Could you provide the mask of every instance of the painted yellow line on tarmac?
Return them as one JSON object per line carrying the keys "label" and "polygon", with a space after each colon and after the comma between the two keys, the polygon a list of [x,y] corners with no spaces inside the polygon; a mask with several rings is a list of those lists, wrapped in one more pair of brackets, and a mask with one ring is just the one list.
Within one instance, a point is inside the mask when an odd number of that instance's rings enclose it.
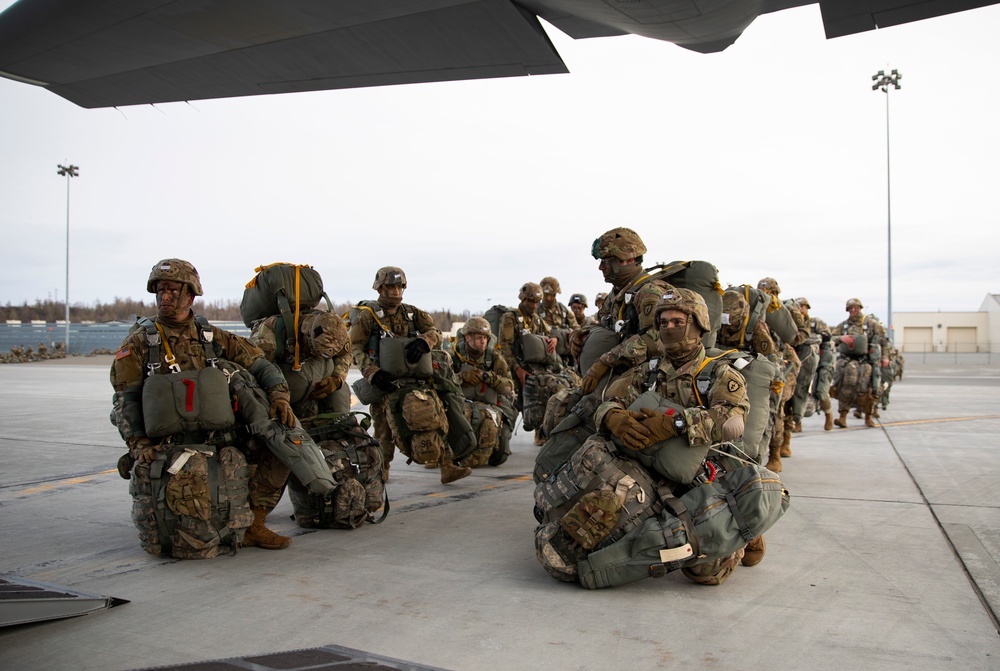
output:
{"label": "painted yellow line on tarmac", "polygon": [[985,415],[983,416],[960,417],[946,418],[940,418],[916,420],[911,420],[887,423],[879,423],[885,427],[901,426],[932,423],[951,422],[991,419],[1000,419],[1000,415]]}
{"label": "painted yellow line on tarmac", "polygon": [[23,496],[34,494],[51,490],[70,485],[78,484],[90,481],[100,476],[104,476],[113,473],[118,474],[117,469],[109,469],[111,470],[102,471],[90,476],[68,478],[39,485],[21,490],[16,494]]}

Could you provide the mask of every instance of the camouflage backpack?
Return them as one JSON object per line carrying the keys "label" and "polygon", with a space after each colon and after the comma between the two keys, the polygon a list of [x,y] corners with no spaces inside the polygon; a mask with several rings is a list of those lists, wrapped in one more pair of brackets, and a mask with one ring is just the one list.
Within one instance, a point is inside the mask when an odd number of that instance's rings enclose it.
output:
{"label": "camouflage backpack", "polygon": [[[294,475],[289,480],[289,495],[295,512],[294,517],[299,526],[307,528],[357,528],[366,522],[376,524],[384,520],[390,510],[388,496],[381,479],[383,457],[378,443],[367,431],[371,423],[370,415],[360,412],[345,414],[332,413],[317,415],[303,422],[304,427],[319,446],[330,469],[337,487],[332,497],[326,500],[309,492]],[[383,514],[377,519],[373,515],[381,509]]]}
{"label": "camouflage backpack", "polygon": [[132,519],[138,531],[142,547],[151,554],[165,554],[184,559],[205,559],[237,551],[253,518],[249,505],[249,470],[244,455],[234,447],[225,446],[220,448],[207,445],[178,445],[160,453],[148,466],[137,464],[133,468],[129,488],[132,499]]}

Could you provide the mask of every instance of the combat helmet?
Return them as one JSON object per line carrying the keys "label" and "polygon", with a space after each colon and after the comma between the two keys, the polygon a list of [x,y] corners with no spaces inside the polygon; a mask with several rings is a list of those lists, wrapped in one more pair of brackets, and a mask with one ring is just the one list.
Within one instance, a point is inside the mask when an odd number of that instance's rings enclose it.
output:
{"label": "combat helmet", "polygon": [[483,335],[488,337],[492,334],[490,324],[485,318],[476,316],[478,317],[471,317],[462,328],[463,335]]}
{"label": "combat helmet", "polygon": [[379,269],[376,273],[372,288],[378,290],[381,286],[390,285],[401,285],[404,290],[407,286],[405,274],[401,268],[392,266],[387,266]]}
{"label": "combat helmet", "polygon": [[540,284],[544,293],[549,294],[561,294],[561,289],[560,284],[556,278],[550,276],[542,279]]}
{"label": "combat helmet", "polygon": [[599,307],[607,298],[608,294],[605,292],[598,292],[595,297],[595,304]]}
{"label": "combat helmet", "polygon": [[724,293],[722,299],[723,306],[722,310],[723,320],[728,316],[728,324],[730,329],[741,324],[746,317],[749,309],[746,299],[741,291],[734,289],[727,289]]}
{"label": "combat helmet", "polygon": [[586,298],[583,294],[576,293],[572,294],[568,303],[570,305],[577,303],[582,304],[584,308],[588,307],[588,303]]}
{"label": "combat helmet", "polygon": [[636,232],[631,229],[623,227],[619,227],[607,231],[595,240],[592,246],[592,258],[599,259],[609,257],[614,257],[620,260],[626,260],[643,256],[647,250],[642,240]]}
{"label": "combat helmet", "polygon": [[811,309],[811,306],[807,298],[803,297],[798,297],[794,300],[799,306],[807,308],[807,309]]}
{"label": "combat helmet", "polygon": [[202,296],[203,292],[199,275],[196,269],[190,262],[174,258],[160,260],[152,268],[147,283],[147,292],[156,294],[156,282],[160,280],[167,280],[187,284],[194,296]]}
{"label": "combat helmet", "polygon": [[526,282],[520,289],[518,296],[519,300],[524,300],[528,298],[536,301],[540,301],[542,297],[542,290],[540,286],[533,282]]}
{"label": "combat helmet", "polygon": [[852,307],[857,307],[862,310],[864,307],[860,299],[856,298],[850,298],[846,303],[845,310],[849,310]]}
{"label": "combat helmet", "polygon": [[657,318],[661,312],[670,309],[680,311],[692,318],[705,334],[711,331],[711,322],[707,306],[703,297],[699,294],[691,290],[682,288],[670,288],[662,297],[656,307],[655,313]]}
{"label": "combat helmet", "polygon": [[769,277],[765,277],[758,282],[757,289],[765,292],[773,296],[778,296],[781,291],[777,281],[773,278]]}

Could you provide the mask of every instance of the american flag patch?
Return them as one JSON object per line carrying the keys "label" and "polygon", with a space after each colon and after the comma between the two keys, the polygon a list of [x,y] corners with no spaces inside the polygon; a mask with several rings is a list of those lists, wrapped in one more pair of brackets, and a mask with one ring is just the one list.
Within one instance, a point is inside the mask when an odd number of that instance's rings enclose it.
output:
{"label": "american flag patch", "polygon": [[124,347],[120,349],[115,353],[115,359],[118,360],[122,358],[126,357],[130,355],[130,350],[128,347]]}

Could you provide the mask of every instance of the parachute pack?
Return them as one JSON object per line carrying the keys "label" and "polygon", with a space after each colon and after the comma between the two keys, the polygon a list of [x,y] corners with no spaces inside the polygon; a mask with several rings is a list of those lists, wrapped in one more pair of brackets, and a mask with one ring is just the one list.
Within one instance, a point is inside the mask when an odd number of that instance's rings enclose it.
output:
{"label": "parachute pack", "polygon": [[237,551],[253,518],[249,505],[249,470],[245,457],[237,448],[226,446],[219,448],[208,445],[178,445],[159,453],[148,467],[137,463],[133,469],[129,489],[132,499],[132,519],[138,531],[142,547],[151,554],[164,554],[183,559],[206,559]]}
{"label": "parachute pack", "polygon": [[[390,510],[388,496],[381,479],[383,457],[378,443],[368,432],[371,422],[370,415],[360,412],[330,413],[317,415],[303,422],[303,426],[320,448],[337,486],[332,497],[326,500],[310,492],[293,475],[289,480],[289,496],[293,505],[295,520],[299,526],[307,528],[357,528],[366,522],[376,524],[384,520]],[[373,517],[378,510],[383,510],[380,518]]]}
{"label": "parachute pack", "polygon": [[328,309],[332,310],[330,299],[324,291],[321,275],[312,266],[286,263],[275,263],[255,268],[256,275],[246,284],[240,307],[241,318],[247,327],[251,327],[256,321],[281,314],[287,350],[293,353],[294,367],[297,371],[300,357],[300,320],[302,311],[316,307],[322,299],[326,300]]}

